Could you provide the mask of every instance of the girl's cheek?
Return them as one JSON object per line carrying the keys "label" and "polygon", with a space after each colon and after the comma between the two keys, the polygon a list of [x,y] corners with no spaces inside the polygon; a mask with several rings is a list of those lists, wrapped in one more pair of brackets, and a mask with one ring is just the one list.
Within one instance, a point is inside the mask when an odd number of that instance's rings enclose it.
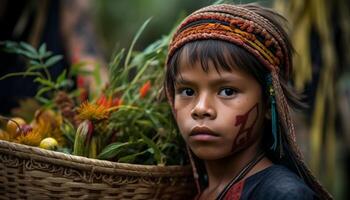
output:
{"label": "girl's cheek", "polygon": [[[247,146],[248,143],[251,142],[252,132],[255,125],[258,120],[259,112],[258,102],[254,106],[249,109],[246,113],[242,115],[238,115],[236,118],[235,126],[239,126],[240,127],[236,137],[234,139],[231,152],[234,152]],[[248,124],[248,119],[250,119]]]}

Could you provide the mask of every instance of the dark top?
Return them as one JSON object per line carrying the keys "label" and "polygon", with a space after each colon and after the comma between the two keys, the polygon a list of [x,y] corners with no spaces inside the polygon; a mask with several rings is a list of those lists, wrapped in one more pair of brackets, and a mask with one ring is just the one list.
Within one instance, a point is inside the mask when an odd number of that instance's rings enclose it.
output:
{"label": "dark top", "polygon": [[234,185],[232,187],[225,196],[224,200],[234,200],[238,199],[245,200],[251,199],[258,200],[302,200],[317,199],[317,197],[313,191],[305,184],[301,178],[287,168],[283,166],[279,165],[273,165],[251,176],[246,179],[241,181]]}

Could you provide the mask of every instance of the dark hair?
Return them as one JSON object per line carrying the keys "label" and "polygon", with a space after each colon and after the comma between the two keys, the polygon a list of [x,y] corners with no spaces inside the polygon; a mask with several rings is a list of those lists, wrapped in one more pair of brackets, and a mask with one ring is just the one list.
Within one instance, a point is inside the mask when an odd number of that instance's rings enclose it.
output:
{"label": "dark hair", "polygon": [[[266,77],[269,73],[265,66],[261,63],[250,53],[243,48],[232,43],[220,40],[211,40],[198,40],[187,43],[183,46],[176,50],[172,57],[168,60],[164,87],[171,101],[173,101],[175,90],[174,86],[176,78],[179,74],[178,68],[181,60],[184,59],[192,66],[195,62],[200,62],[202,69],[207,72],[209,66],[209,62],[212,62],[217,72],[220,69],[230,72],[233,68],[245,71],[253,76],[260,83],[263,96],[263,101],[268,102],[268,93]],[[278,151],[271,150],[270,148],[272,141],[271,121],[267,120],[265,124],[265,128],[262,140],[262,145],[268,156],[274,163],[284,165],[303,179],[317,195],[323,199],[327,199],[331,198],[330,196],[317,181],[305,165],[297,153],[293,149],[293,145],[289,140],[286,131],[279,124],[279,130],[281,137],[281,146],[279,147],[283,152],[282,158]],[[272,10],[251,4],[241,6],[255,12],[267,19],[280,31],[288,49],[287,55],[292,67],[292,55],[294,51],[286,33],[281,23],[287,21],[283,17]],[[305,108],[305,104],[301,101],[299,96],[288,81],[283,68],[281,68],[279,78],[283,92],[291,108],[298,109]]]}
{"label": "dark hair", "polygon": [[258,81],[262,86],[265,83],[264,78],[268,73],[265,67],[262,66],[252,55],[247,52],[242,48],[228,42],[219,40],[201,40],[199,41],[191,42],[186,44],[181,48],[175,52],[169,63],[168,69],[166,75],[166,80],[165,85],[168,90],[169,94],[174,95],[174,91],[173,91],[175,80],[178,74],[178,67],[179,67],[181,58],[186,60],[190,65],[194,65],[197,61],[200,62],[202,69],[207,72],[209,67],[209,62],[211,61],[218,73],[220,69],[227,71],[231,71],[235,68],[246,72],[253,75]]}

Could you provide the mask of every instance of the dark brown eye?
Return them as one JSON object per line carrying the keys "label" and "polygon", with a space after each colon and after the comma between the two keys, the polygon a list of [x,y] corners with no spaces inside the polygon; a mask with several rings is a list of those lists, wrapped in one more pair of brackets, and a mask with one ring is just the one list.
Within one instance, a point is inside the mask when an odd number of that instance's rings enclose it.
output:
{"label": "dark brown eye", "polygon": [[235,89],[231,88],[224,88],[220,90],[218,94],[218,95],[226,97],[228,97],[236,94],[237,92]]}
{"label": "dark brown eye", "polygon": [[186,96],[193,96],[194,94],[194,90],[190,88],[183,88],[181,91],[181,95]]}

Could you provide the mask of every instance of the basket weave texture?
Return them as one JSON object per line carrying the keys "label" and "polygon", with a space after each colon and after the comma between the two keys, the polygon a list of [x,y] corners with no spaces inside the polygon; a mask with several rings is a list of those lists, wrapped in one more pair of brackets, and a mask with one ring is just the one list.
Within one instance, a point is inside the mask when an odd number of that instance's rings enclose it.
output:
{"label": "basket weave texture", "polygon": [[126,199],[130,200],[161,199],[192,199],[195,192],[194,182],[190,166],[156,166],[142,165],[119,163],[88,158],[56,152],[0,140],[0,199]]}

